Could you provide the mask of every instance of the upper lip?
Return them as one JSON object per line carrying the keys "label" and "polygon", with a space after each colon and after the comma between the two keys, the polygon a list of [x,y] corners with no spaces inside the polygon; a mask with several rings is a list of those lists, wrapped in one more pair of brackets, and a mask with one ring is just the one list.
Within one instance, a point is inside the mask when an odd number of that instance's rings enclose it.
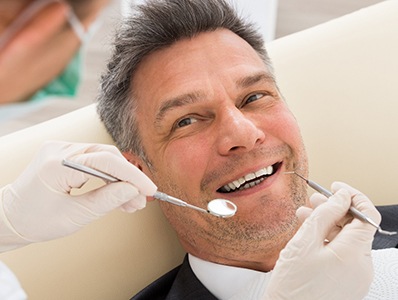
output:
{"label": "upper lip", "polygon": [[247,188],[255,185],[259,183],[264,180],[268,176],[273,174],[279,169],[281,162],[276,162],[278,163],[271,164],[260,168],[253,172],[250,172],[221,186],[217,191],[222,193],[231,192],[243,188]]}

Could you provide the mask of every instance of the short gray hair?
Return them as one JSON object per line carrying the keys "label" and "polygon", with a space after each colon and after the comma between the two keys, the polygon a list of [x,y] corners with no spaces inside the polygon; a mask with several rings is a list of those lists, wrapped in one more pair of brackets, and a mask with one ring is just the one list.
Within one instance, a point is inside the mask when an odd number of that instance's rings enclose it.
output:
{"label": "short gray hair", "polygon": [[150,0],[146,3],[133,8],[133,13],[123,24],[116,36],[113,56],[108,64],[106,72],[101,79],[101,89],[98,98],[97,110],[103,123],[121,151],[132,152],[147,161],[139,133],[135,114],[136,102],[131,83],[138,66],[144,57],[155,51],[166,47],[184,38],[191,38],[203,32],[213,31],[222,28],[228,29],[236,34],[249,43],[272,72],[272,67],[264,46],[263,38],[255,26],[238,15],[233,6],[225,0]]}

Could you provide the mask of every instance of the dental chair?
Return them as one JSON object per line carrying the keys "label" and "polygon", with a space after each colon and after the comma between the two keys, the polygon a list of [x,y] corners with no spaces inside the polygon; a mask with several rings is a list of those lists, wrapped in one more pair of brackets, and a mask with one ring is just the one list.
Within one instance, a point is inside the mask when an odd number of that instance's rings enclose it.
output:
{"label": "dental chair", "polygon": [[[398,173],[396,153],[398,146],[398,17],[398,1],[390,0],[269,43],[267,47],[274,64],[277,78],[281,91],[301,126],[309,157],[311,179],[327,187],[335,180],[345,181],[368,195],[376,205],[390,205],[398,203],[398,193],[394,187]],[[156,201],[148,204],[144,210],[131,214],[116,211],[71,236],[56,240],[32,245],[0,255],[0,260],[7,264],[18,277],[30,300],[57,299],[127,299],[164,273],[180,263],[184,253],[174,233],[163,216]],[[0,138],[0,185],[4,185],[14,180],[29,162],[43,141],[54,139],[74,142],[113,143],[97,117],[94,104],[60,117]],[[87,188],[95,188],[100,182],[93,179]]]}

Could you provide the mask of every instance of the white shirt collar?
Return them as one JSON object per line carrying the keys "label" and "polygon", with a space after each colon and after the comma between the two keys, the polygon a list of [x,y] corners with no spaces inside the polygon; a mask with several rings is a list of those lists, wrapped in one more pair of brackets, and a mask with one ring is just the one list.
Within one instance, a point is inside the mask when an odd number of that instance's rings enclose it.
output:
{"label": "white shirt collar", "polygon": [[190,254],[189,255],[189,263],[195,275],[206,288],[217,298],[222,300],[233,299],[257,299],[257,295],[263,293],[270,278],[270,273],[261,272],[249,269],[242,268],[218,264],[202,260]]}

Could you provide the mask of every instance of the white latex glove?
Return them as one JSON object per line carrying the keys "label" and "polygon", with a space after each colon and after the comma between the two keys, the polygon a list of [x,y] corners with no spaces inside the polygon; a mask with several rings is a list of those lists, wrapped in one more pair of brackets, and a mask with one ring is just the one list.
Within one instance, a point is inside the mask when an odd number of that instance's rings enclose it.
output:
{"label": "white latex glove", "polygon": [[[274,269],[267,289],[265,299],[279,300],[284,299],[301,299],[305,300],[314,299],[330,300],[341,299],[363,299],[367,293],[373,278],[373,268],[371,256],[371,248],[375,227],[346,215],[351,204],[376,222],[380,224],[381,216],[369,199],[358,191],[343,183],[334,183],[331,190],[336,194],[328,199],[320,194],[314,194],[311,198],[311,202],[316,209],[312,210],[308,208],[300,208],[297,213],[300,220],[309,215],[296,234],[282,251]],[[325,242],[326,238],[330,242]]]}
{"label": "white latex glove", "polygon": [[4,263],[0,262],[0,299],[5,300],[24,300],[28,299],[26,293],[22,288],[19,281],[15,275]]}
{"label": "white latex glove", "polygon": [[[120,208],[130,213],[146,206],[146,197],[154,194],[158,187],[143,173],[125,159],[116,147],[108,145],[88,144],[74,144],[62,142],[46,142],[37,155],[16,181],[0,190],[0,224],[0,251],[5,251],[34,242],[45,241],[69,235],[116,208]],[[72,188],[79,188],[92,176],[66,167],[61,164],[64,158],[102,171],[120,179],[125,182],[111,183],[79,196],[70,195]]]}

